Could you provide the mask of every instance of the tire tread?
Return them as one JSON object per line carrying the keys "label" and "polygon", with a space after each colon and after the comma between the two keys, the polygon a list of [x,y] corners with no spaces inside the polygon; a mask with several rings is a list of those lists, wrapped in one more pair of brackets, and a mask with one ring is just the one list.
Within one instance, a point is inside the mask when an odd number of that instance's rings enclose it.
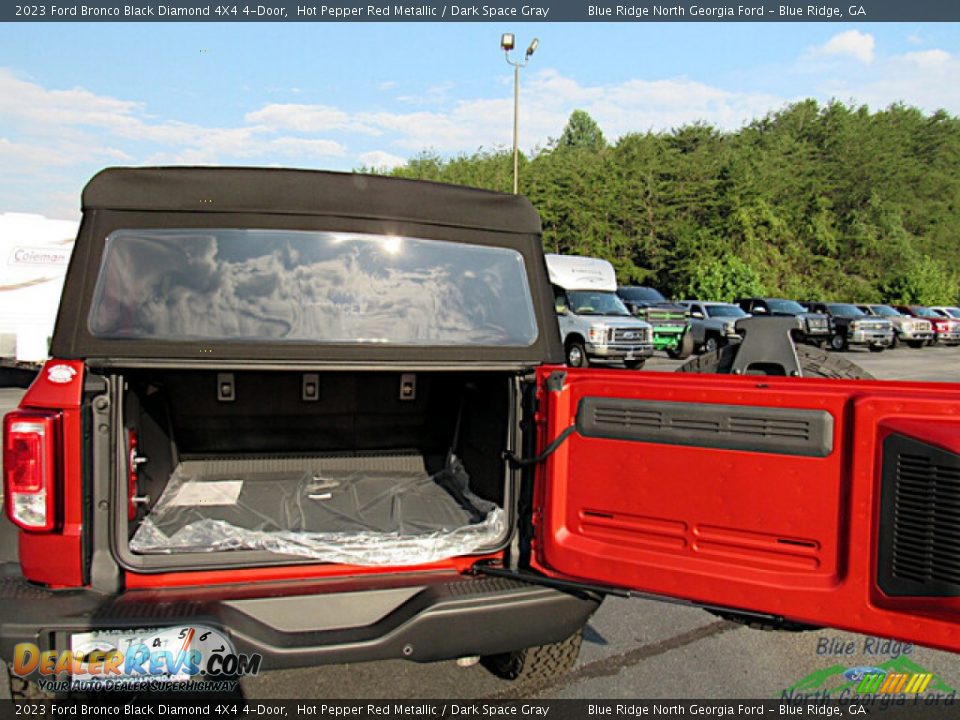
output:
{"label": "tire tread", "polygon": [[[803,376],[839,379],[875,379],[872,375],[856,364],[820,349],[804,345],[797,345],[796,350]],[[738,344],[730,344],[712,353],[706,353],[691,359],[678,368],[677,372],[729,374],[738,348]]]}
{"label": "tire tread", "polygon": [[482,664],[491,672],[502,679],[519,682],[535,682],[549,680],[572,669],[579,655],[584,632],[580,629],[571,636],[560,642],[526,648],[518,651],[485,657],[481,659]]}

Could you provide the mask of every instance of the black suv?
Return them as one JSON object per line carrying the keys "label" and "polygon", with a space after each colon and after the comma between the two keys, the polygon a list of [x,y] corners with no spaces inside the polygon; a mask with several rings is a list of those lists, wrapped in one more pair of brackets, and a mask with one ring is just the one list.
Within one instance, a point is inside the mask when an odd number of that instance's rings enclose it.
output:
{"label": "black suv", "polygon": [[828,315],[808,311],[804,306],[793,300],[768,297],[737,298],[736,303],[743,310],[751,315],[763,317],[780,316],[791,316],[803,318],[803,330],[796,330],[794,340],[820,347],[825,346],[833,334],[832,323]]}

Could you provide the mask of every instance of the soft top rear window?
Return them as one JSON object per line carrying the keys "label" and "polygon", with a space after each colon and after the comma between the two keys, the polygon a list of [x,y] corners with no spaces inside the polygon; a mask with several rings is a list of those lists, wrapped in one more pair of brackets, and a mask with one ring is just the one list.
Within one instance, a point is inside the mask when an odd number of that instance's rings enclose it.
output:
{"label": "soft top rear window", "polygon": [[93,336],[110,339],[257,341],[292,343],[349,344],[531,346],[538,336],[531,293],[522,256],[512,249],[412,237],[335,232],[249,229],[120,229],[108,236],[87,325]]}

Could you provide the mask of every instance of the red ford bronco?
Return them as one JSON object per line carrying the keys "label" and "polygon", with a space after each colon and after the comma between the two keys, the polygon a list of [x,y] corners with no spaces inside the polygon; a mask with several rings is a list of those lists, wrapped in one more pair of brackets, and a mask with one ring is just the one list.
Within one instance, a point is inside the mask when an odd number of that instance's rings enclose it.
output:
{"label": "red ford bronco", "polygon": [[77,653],[132,635],[158,645],[172,627],[188,645],[194,628],[211,628],[266,669],[391,658],[427,661],[479,656],[494,672],[513,678],[566,670],[576,658],[582,628],[608,592],[675,598],[737,620],[777,626],[830,626],[959,650],[960,388],[954,385],[871,381],[847,362],[789,340],[791,318],[742,320],[743,341],[692,360],[679,375],[566,367],[535,209],[521,197],[444,185],[363,175],[265,169],[161,168],[106,170],[83,192],[83,219],[67,276],[49,361],[3,428],[4,491],[7,514],[19,531],[19,562],[0,571],[0,652],[16,695],[34,687],[15,666],[17,646]]}

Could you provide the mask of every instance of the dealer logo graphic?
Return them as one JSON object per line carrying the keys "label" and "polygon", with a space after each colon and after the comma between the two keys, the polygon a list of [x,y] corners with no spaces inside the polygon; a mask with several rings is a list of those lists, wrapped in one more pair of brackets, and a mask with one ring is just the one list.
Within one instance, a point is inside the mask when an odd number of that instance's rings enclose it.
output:
{"label": "dealer logo graphic", "polygon": [[838,664],[816,671],[796,682],[781,692],[780,699],[799,701],[819,699],[824,700],[852,700],[866,697],[887,698],[913,698],[921,696],[927,699],[942,701],[951,704],[956,701],[956,690],[935,674],[903,655],[877,664],[851,667]]}
{"label": "dealer logo graphic", "polygon": [[14,674],[21,677],[35,676],[40,679],[58,683],[56,690],[75,690],[154,689],[160,684],[190,683],[191,689],[197,689],[197,678],[226,680],[259,673],[261,655],[237,653],[228,637],[214,628],[198,625],[191,625],[145,630],[106,630],[78,633],[71,636],[69,650],[42,650],[34,643],[22,643],[15,646],[12,668]]}
{"label": "dealer logo graphic", "polygon": [[878,671],[865,673],[856,689],[857,694],[869,694],[882,693],[893,694],[898,693],[915,694],[924,693],[934,678],[933,673],[926,672],[916,673],[908,673],[892,671],[884,671],[878,669]]}

